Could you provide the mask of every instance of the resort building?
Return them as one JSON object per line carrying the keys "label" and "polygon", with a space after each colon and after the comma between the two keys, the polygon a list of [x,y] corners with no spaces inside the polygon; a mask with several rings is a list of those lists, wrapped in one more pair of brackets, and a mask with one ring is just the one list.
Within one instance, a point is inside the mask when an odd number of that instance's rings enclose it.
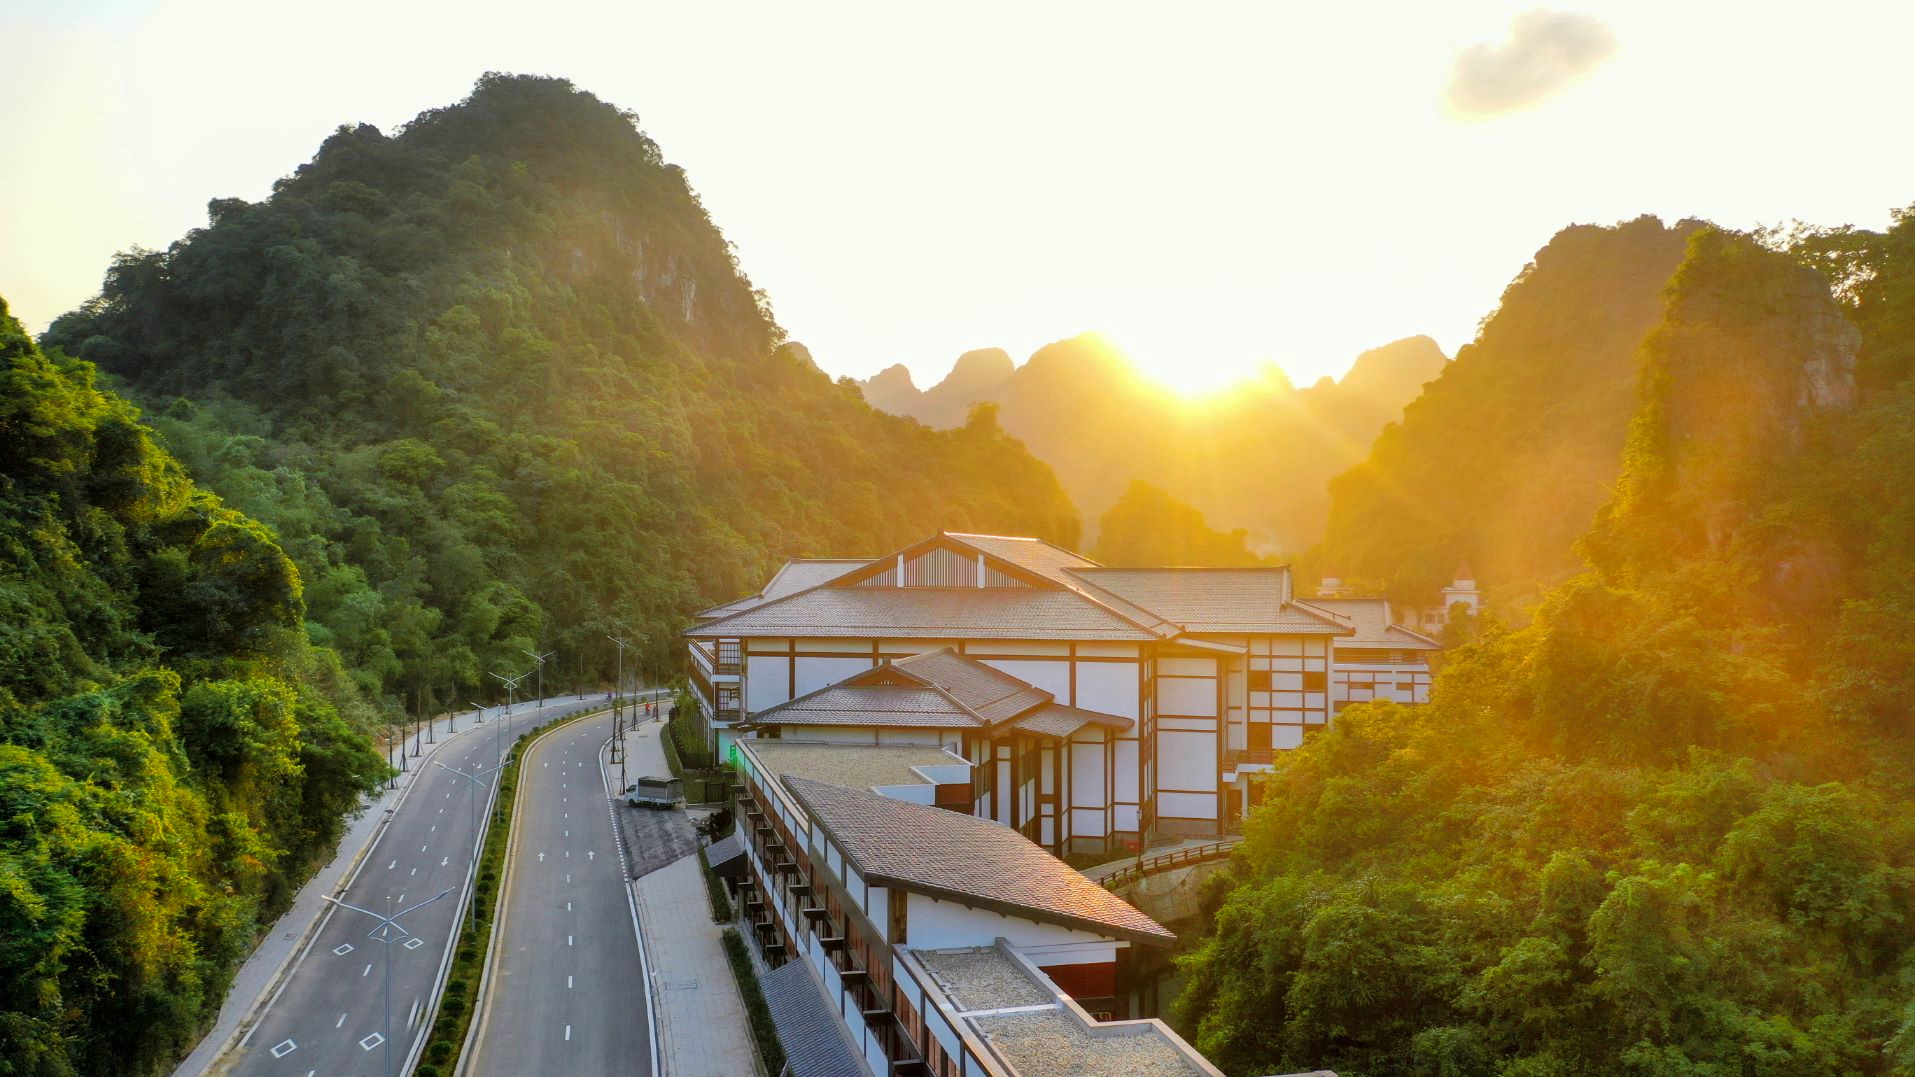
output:
{"label": "resort building", "polygon": [[734,880],[748,931],[770,971],[764,986],[794,1075],[1023,1075],[1126,1073],[1221,1077],[1220,1072],[1159,1020],[1126,1020],[1131,947],[1167,947],[1175,938],[1162,926],[1004,825],[931,805],[969,765],[946,749],[916,745],[793,744],[747,738],[733,745],[741,781],[737,830],[708,854],[716,870]]}
{"label": "resort building", "polygon": [[935,749],[970,767],[969,788],[939,780],[919,800],[969,809],[1057,852],[1134,847],[1153,837],[1215,835],[1230,827],[1257,795],[1253,776],[1329,721],[1339,705],[1365,698],[1427,699],[1430,639],[1393,624],[1381,599],[1306,601],[1295,596],[1289,568],[1107,568],[1065,549],[1031,538],[942,533],[880,558],[790,561],[759,593],[703,612],[688,633],[694,687],[721,759],[744,738]]}

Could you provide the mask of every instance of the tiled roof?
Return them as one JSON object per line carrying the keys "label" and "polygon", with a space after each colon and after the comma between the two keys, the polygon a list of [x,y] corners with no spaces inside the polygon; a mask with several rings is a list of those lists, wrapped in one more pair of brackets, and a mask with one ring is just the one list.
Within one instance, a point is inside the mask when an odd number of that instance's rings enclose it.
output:
{"label": "tiled roof", "polygon": [[1316,614],[1293,600],[1288,567],[1227,569],[1189,568],[1093,568],[1075,568],[1069,573],[1097,590],[1109,593],[1178,624],[1188,633],[1270,632],[1340,634],[1345,630],[1333,618]]}
{"label": "tiled roof", "polygon": [[839,1077],[867,1072],[863,1062],[847,1036],[844,1023],[807,962],[794,959],[760,977],[760,983],[788,1064],[786,1072],[791,1077]]}
{"label": "tiled roof", "polygon": [[1053,699],[1052,694],[975,660],[963,657],[947,647],[896,661],[895,668],[930,682],[989,724],[996,725]]}
{"label": "tiled roof", "polygon": [[1052,702],[1044,705],[1018,719],[1014,725],[1018,729],[1047,736],[1067,738],[1086,725],[1095,725],[1122,730],[1131,728],[1135,722],[1120,716],[1073,707]]}
{"label": "tiled roof", "polygon": [[1065,569],[1096,566],[1096,562],[1074,552],[1036,538],[945,532],[948,536],[989,555],[1011,563],[1040,576],[1060,582]]}
{"label": "tiled roof", "polygon": [[840,559],[800,558],[787,560],[758,593],[705,609],[694,615],[698,620],[727,616],[827,582],[870,562],[867,558]]}
{"label": "tiled roof", "polygon": [[1356,599],[1314,599],[1309,605],[1325,610],[1352,626],[1354,635],[1336,640],[1338,646],[1408,650],[1440,650],[1438,641],[1393,623],[1387,601],[1380,598]]}
{"label": "tiled roof", "polygon": [[971,816],[793,776],[780,780],[855,865],[868,882],[1133,941],[1165,946],[1176,937],[1147,915],[1106,891],[1011,828]]}
{"label": "tiled roof", "polygon": [[1078,640],[1149,640],[1157,637],[1075,592],[1032,588],[892,588],[820,587],[694,626],[686,634],[695,637],[788,635],[814,637],[1069,639]]}
{"label": "tiled roof", "polygon": [[933,688],[892,685],[859,685],[839,683],[754,714],[750,724],[787,726],[826,725],[938,728],[978,728],[979,722],[945,694]]}

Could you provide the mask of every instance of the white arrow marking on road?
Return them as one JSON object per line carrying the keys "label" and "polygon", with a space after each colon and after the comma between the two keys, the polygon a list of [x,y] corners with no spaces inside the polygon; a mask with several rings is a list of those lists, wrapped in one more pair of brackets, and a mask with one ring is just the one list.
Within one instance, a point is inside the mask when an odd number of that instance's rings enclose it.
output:
{"label": "white arrow marking on road", "polygon": [[539,862],[542,862],[545,857],[545,853],[541,852],[537,854]]}
{"label": "white arrow marking on road", "polygon": [[391,870],[396,867],[396,859],[389,863],[388,870]]}
{"label": "white arrow marking on road", "polygon": [[445,857],[442,857],[442,862],[441,866],[446,866],[449,862],[449,856]]}
{"label": "white arrow marking on road", "polygon": [[595,851],[588,851],[588,859],[595,859]]}

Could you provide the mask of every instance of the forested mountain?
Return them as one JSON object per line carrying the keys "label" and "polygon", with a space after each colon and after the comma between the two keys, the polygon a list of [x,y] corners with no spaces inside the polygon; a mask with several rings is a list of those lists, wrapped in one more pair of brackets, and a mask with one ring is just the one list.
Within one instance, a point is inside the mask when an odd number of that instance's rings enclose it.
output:
{"label": "forested mountain", "polygon": [[1915,1074],[1915,722],[1915,466],[1915,219],[1904,215],[1886,236],[1848,230],[1793,236],[1794,244],[1695,227],[1639,356],[1639,394],[1613,489],[1579,546],[1589,568],[1550,591],[1525,628],[1499,630],[1447,657],[1428,707],[1363,704],[1277,762],[1221,895],[1214,933],[1194,957],[1179,1013],[1201,1048],[1231,1073],[1327,1066],[1343,1074],[1676,1075]]}
{"label": "forested mountain", "polygon": [[98,389],[90,365],[39,352],[0,300],[0,985],[0,1072],[25,1075],[154,1073],[169,1068],[217,1010],[235,965],[335,838],[347,807],[385,769],[364,730],[375,720],[332,652],[306,643],[302,578],[266,528],[192,483],[124,400]]}
{"label": "forested mountain", "polygon": [[1364,460],[1332,481],[1324,553],[1345,576],[1420,605],[1433,599],[1460,560],[1469,560],[1495,600],[1510,602],[1534,597],[1540,587],[1565,579],[1579,565],[1572,548],[1615,482],[1635,397],[1637,347],[1662,314],[1662,293],[1697,222],[1666,226],[1651,216],[1614,227],[1576,225],[1559,232],[1512,281],[1477,336],[1405,410],[1400,422],[1383,430]]}
{"label": "forested mountain", "polygon": [[1274,367],[1228,392],[1194,399],[1179,398],[1141,376],[1117,347],[1093,333],[1045,346],[1019,367],[999,348],[966,352],[942,382],[920,393],[904,366],[893,366],[860,385],[872,405],[941,429],[961,425],[977,402],[995,403],[1003,427],[1052,467],[1087,519],[1099,519],[1139,478],[1194,507],[1219,527],[1245,530],[1251,545],[1262,550],[1295,553],[1315,543],[1323,534],[1327,479],[1361,460],[1373,439],[1445,366],[1445,356],[1429,337],[1407,338],[1361,354],[1341,381],[1327,378],[1299,391]]}
{"label": "forested mountain", "polygon": [[1267,560],[1248,549],[1246,532],[1239,528],[1226,533],[1209,527],[1202,513],[1149,483],[1137,479],[1099,521],[1097,542],[1092,552],[1096,561],[1114,567],[1198,566],[1231,567],[1264,564]]}
{"label": "forested mountain", "polygon": [[675,668],[684,612],[750,591],[786,556],[851,554],[892,548],[941,527],[1037,534],[1070,546],[1079,538],[1076,514],[1050,472],[985,417],[943,433],[871,410],[851,384],[835,384],[789,344],[685,179],[627,114],[557,79],[486,75],[464,103],[425,113],[393,135],[365,125],[342,127],[263,202],[214,201],[209,223],[162,252],[134,252],[116,261],[97,300],[55,322],[44,339],[121,377],[195,476],[273,528],[305,573],[312,635],[338,650],[368,693],[389,703],[465,701],[491,670],[523,668],[533,646],[560,652],[547,680],[610,679],[614,652],[604,637],[623,622],[648,636],[643,658],[655,672]]}

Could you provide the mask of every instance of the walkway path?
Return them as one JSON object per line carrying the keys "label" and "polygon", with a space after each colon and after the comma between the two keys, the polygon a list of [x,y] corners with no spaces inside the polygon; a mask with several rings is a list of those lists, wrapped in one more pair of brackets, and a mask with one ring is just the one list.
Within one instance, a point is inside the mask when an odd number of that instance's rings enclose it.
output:
{"label": "walkway path", "polygon": [[[653,1000],[658,1024],[657,1050],[663,1077],[740,1077],[761,1072],[744,1005],[722,944],[723,925],[712,923],[701,868],[695,855],[681,858],[638,879],[634,888],[651,971]],[[627,735],[629,774],[669,774],[660,739],[663,722],[649,722]]]}

